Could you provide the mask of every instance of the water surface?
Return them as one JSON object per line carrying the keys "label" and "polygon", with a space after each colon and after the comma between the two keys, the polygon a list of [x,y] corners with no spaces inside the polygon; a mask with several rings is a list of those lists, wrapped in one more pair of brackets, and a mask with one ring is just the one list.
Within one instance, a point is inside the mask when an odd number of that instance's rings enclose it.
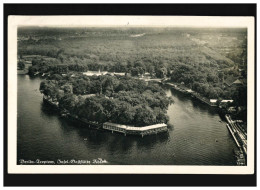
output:
{"label": "water surface", "polygon": [[97,131],[84,127],[60,117],[56,112],[42,102],[42,94],[39,93],[40,78],[31,78],[27,75],[18,75],[18,106],[17,145],[18,165],[20,159],[29,160],[52,160],[56,162],[59,160],[90,160],[101,158],[110,164],[135,165],[235,165],[235,159],[233,154],[233,150],[236,146],[224,122],[220,122],[220,118],[216,110],[176,91],[167,86],[164,86],[167,95],[173,97],[175,103],[169,107],[167,112],[170,118],[170,123],[174,126],[169,128],[169,132],[156,135],[142,137],[130,136],[125,137],[121,134],[113,133],[105,131]]}

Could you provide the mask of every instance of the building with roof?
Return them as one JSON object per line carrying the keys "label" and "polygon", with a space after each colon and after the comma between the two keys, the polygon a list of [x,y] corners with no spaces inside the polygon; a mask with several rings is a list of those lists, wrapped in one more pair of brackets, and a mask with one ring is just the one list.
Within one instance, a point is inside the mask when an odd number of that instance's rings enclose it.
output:
{"label": "building with roof", "polygon": [[163,123],[151,125],[150,126],[138,127],[123,125],[109,122],[105,122],[103,125],[103,129],[112,131],[113,134],[114,130],[116,132],[122,133],[126,136],[127,134],[136,135],[141,135],[142,137],[146,135],[156,134],[161,132],[165,132],[169,129],[167,129],[167,125]]}
{"label": "building with roof", "polygon": [[222,100],[221,103],[228,103],[228,102],[232,103],[234,101],[232,100]]}
{"label": "building with roof", "polygon": [[237,80],[233,79],[234,80],[228,79],[230,80],[226,80],[225,83],[226,85],[230,87],[231,86],[235,85],[238,86],[242,85],[246,83],[246,80],[244,79],[235,79]]}
{"label": "building with roof", "polygon": [[219,100],[215,99],[210,99],[209,101],[211,106],[217,106],[217,101]]}
{"label": "building with roof", "polygon": [[244,83],[240,80],[239,79],[235,80],[232,84],[237,85],[242,85]]}
{"label": "building with roof", "polygon": [[81,97],[85,99],[88,98],[96,96],[96,94],[87,94],[85,95],[81,95]]}
{"label": "building with roof", "polygon": [[100,69],[99,71],[91,71],[83,72],[83,75],[90,76],[94,76],[94,75],[98,76],[107,74],[108,72],[107,71],[101,72],[100,73]]}

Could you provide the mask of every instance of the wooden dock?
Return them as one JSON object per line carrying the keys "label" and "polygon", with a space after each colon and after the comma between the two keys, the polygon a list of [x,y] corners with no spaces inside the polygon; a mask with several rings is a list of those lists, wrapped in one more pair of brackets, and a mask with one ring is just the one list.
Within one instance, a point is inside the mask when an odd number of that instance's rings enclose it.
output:
{"label": "wooden dock", "polygon": [[188,90],[178,87],[178,85],[172,83],[166,82],[168,83],[164,83],[170,86],[176,90],[185,94],[190,94],[192,98],[196,98],[196,99],[201,101],[201,102],[213,107],[215,107],[218,105],[213,104],[206,98],[202,96],[196,92],[194,91]]}
{"label": "wooden dock", "polygon": [[242,130],[236,123],[236,122],[231,119],[230,115],[225,115],[225,117],[229,125],[228,125],[230,129],[234,134],[235,138],[234,136],[235,141],[239,144],[238,147],[243,149],[244,153],[247,154],[247,136]]}

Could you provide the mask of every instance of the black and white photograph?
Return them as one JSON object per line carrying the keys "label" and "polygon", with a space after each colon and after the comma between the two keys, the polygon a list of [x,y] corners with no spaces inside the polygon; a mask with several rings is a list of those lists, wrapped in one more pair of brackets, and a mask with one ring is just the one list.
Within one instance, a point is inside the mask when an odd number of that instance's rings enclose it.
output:
{"label": "black and white photograph", "polygon": [[8,16],[8,106],[8,172],[13,173],[63,173],[68,166],[71,173],[121,173],[198,174],[254,174],[254,130],[254,90],[255,86],[254,55],[254,17],[170,16],[126,16],[122,15],[74,16]]}

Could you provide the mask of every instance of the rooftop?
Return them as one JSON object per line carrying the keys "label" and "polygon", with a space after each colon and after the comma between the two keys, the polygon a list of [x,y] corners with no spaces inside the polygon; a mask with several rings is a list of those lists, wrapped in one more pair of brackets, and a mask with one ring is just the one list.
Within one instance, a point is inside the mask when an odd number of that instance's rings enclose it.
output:
{"label": "rooftop", "polygon": [[168,127],[167,126],[165,123],[161,123],[147,126],[141,127],[137,127],[124,125],[113,123],[107,122],[103,123],[111,126],[114,126],[120,128],[126,129],[127,130],[142,131],[153,129],[164,127]]}

